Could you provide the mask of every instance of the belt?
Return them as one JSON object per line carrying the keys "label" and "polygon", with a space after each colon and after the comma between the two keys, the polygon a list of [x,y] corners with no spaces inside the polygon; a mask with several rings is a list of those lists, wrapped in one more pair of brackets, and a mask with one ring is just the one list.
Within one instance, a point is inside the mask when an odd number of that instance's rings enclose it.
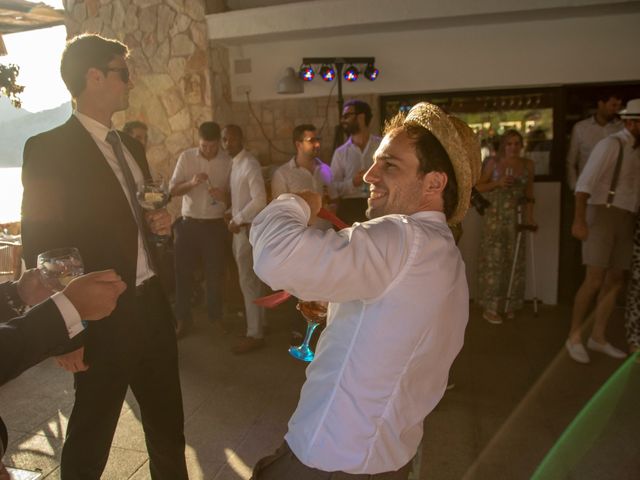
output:
{"label": "belt", "polygon": [[218,222],[222,222],[223,220],[222,218],[208,219],[203,219],[186,216],[181,217],[187,221],[199,223],[207,223]]}
{"label": "belt", "polygon": [[147,293],[156,285],[158,278],[157,276],[152,276],[144,281],[139,285],[136,286],[135,293],[137,297],[143,296]]}

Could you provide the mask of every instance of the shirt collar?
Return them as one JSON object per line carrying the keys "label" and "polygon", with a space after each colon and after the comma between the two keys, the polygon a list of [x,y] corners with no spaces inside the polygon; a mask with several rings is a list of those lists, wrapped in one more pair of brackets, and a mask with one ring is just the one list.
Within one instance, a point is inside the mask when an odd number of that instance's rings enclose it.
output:
{"label": "shirt collar", "polygon": [[[620,120],[620,119],[614,116],[611,120],[606,123],[604,126],[618,123]],[[595,114],[594,116],[593,114],[590,118],[592,124],[600,126],[601,125],[597,122]]]}
{"label": "shirt collar", "polygon": [[[291,168],[294,169],[298,168],[302,168],[297,165],[295,156],[293,156],[287,165]],[[321,164],[322,162],[317,156],[314,160],[315,167],[314,170],[318,168]]]}
{"label": "shirt collar", "polygon": [[233,157],[232,162],[235,163],[236,163],[243,157],[245,153],[245,149],[243,148],[237,155]]}
{"label": "shirt collar", "polygon": [[446,216],[443,212],[437,211],[419,211],[410,216],[417,219],[434,221],[446,224]]}
{"label": "shirt collar", "polygon": [[90,134],[96,138],[106,141],[107,134],[113,129],[106,126],[94,119],[76,110],[74,114],[83,126]]}

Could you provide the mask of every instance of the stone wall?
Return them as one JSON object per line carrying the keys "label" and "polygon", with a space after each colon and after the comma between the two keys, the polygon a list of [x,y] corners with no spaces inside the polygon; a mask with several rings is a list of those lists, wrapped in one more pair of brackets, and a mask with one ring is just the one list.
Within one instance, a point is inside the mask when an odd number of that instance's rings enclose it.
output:
{"label": "stone wall", "polygon": [[[337,100],[335,96],[309,98],[284,95],[282,100],[275,100],[255,102],[232,102],[229,121],[239,124],[245,132],[246,146],[260,161],[263,166],[279,165],[289,160],[296,152],[291,138],[294,126],[304,123],[311,123],[321,130],[322,143],[320,158],[327,163],[331,163],[334,129],[338,122]],[[374,133],[379,133],[378,97],[373,95],[357,96],[357,98],[370,103],[374,113],[371,125]]]}
{"label": "stone wall", "polygon": [[178,155],[183,150],[197,144],[197,125],[212,118],[211,74],[205,15],[204,0],[64,0],[67,32],[69,37],[85,32],[96,33],[123,41],[130,49],[130,66],[135,87],[130,94],[130,109],[114,117],[114,122],[118,127],[128,120],[141,120],[149,126],[149,146],[147,154],[152,173],[156,176],[170,177]]}

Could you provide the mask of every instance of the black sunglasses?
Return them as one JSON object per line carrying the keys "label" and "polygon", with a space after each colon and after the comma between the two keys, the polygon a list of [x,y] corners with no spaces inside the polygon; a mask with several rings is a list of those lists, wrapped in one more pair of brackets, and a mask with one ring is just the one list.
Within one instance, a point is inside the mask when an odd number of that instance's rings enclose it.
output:
{"label": "black sunglasses", "polygon": [[129,83],[130,79],[130,72],[128,68],[126,67],[105,67],[104,71],[105,75],[110,71],[118,72],[122,81],[126,84],[127,83]]}

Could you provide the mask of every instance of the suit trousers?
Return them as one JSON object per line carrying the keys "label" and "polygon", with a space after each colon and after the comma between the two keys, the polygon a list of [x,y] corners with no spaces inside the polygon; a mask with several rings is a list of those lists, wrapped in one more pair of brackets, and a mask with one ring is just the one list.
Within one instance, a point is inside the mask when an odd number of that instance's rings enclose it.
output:
{"label": "suit trousers", "polygon": [[339,471],[331,472],[324,471],[307,466],[300,461],[290,449],[287,443],[283,443],[274,454],[259,460],[254,468],[252,476],[250,480],[407,480],[411,469],[411,462],[400,469],[396,471],[373,474],[351,474]]}
{"label": "suit trousers", "polygon": [[199,263],[202,262],[205,275],[208,319],[213,321],[220,320],[223,315],[223,287],[228,247],[228,231],[223,219],[202,220],[183,217],[176,224],[174,228],[175,235],[174,248],[176,283],[176,300],[175,311],[178,322],[191,323],[191,299],[193,291],[194,274]]}
{"label": "suit trousers", "polygon": [[242,227],[241,231],[233,236],[233,253],[238,268],[239,282],[243,296],[246,314],[247,330],[246,334],[248,337],[263,338],[264,318],[264,308],[253,303],[253,301],[262,295],[262,283],[253,270],[253,263],[252,248],[248,236],[248,227]]}
{"label": "suit trousers", "polygon": [[120,358],[104,358],[102,353],[89,364],[89,370],[75,374],[75,403],[69,419],[61,463],[61,480],[88,480],[99,479],[107,462],[110,448],[128,386],[130,387],[140,407],[140,415],[149,456],[149,466],[152,480],[188,479],[184,453],[185,447],[183,405],[178,372],[177,347],[174,327],[168,320],[167,312],[159,312],[158,305],[166,305],[162,298],[160,283],[155,278],[150,281],[150,286],[136,297],[136,319],[131,322],[131,335],[136,342],[128,353],[120,353]]}

